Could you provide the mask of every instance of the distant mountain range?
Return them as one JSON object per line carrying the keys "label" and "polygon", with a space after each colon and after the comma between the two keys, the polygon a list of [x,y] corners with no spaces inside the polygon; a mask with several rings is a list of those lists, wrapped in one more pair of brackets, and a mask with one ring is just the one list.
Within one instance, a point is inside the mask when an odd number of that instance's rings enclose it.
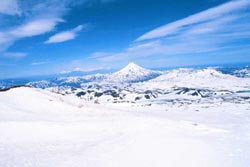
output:
{"label": "distant mountain range", "polygon": [[150,70],[141,67],[133,63],[129,63],[128,65],[119,71],[112,73],[104,74],[96,73],[98,74],[88,75],[73,76],[65,77],[58,77],[50,80],[46,80],[31,82],[28,83],[28,85],[39,88],[46,88],[56,86],[68,86],[80,88],[82,83],[83,84],[92,82],[113,83],[132,83],[146,81],[157,77],[161,75],[162,73],[163,72]]}
{"label": "distant mountain range", "polygon": [[[237,75],[233,75],[229,73],[223,73],[217,68],[208,68],[202,69],[184,68],[165,71],[158,71],[146,69],[139,66],[134,63],[130,63],[125,67],[117,72],[105,74],[96,74],[79,76],[59,77],[48,80],[45,80],[30,82],[26,84],[28,86],[45,89],[58,94],[67,95],[74,95],[86,101],[92,101],[96,103],[128,103],[144,105],[163,103],[176,101],[185,103],[192,101],[202,102],[204,100],[212,100],[243,101],[249,98],[250,82],[250,78],[238,76],[240,72],[247,73],[247,70],[238,71]],[[236,69],[234,73],[236,74]]]}
{"label": "distant mountain range", "polygon": [[[210,101],[238,101],[239,103],[242,101],[250,100],[250,87],[249,68],[244,68],[231,70],[231,71],[225,68],[207,68],[201,69],[185,68],[163,71],[158,71],[146,69],[139,66],[134,63],[130,63],[125,67],[117,72],[102,74],[97,74],[74,76],[64,76],[28,82],[20,80],[16,85],[25,85],[31,87],[45,89],[58,94],[67,95],[74,95],[86,101],[92,101],[96,103],[128,103],[144,105],[160,104],[170,102],[180,102],[187,103],[197,101],[195,102]],[[7,88],[15,85],[15,82],[10,80],[7,84],[2,84],[1,89]]]}

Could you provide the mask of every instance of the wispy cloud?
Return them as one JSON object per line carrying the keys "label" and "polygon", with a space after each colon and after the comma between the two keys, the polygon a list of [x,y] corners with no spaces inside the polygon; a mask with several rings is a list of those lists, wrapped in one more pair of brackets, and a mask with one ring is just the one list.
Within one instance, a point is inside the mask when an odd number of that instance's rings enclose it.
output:
{"label": "wispy cloud", "polygon": [[[27,1],[5,0],[0,1],[0,14],[4,12],[10,15],[18,15],[18,22],[14,22],[14,24],[6,23],[8,24],[4,26],[9,28],[0,29],[0,52],[6,52],[7,49],[18,40],[25,38],[30,37],[41,35],[49,32],[55,29],[58,24],[63,21],[62,16],[67,12],[65,4],[66,2],[63,1],[56,6],[55,1],[51,1],[45,0],[43,1],[37,0],[36,3],[31,1]],[[11,18],[15,16],[7,16]]]}
{"label": "wispy cloud", "polygon": [[0,32],[0,47],[1,45],[0,49],[0,53],[3,51],[7,50],[5,49],[7,48],[11,45],[13,41],[12,40],[10,36],[6,33],[4,33]]}
{"label": "wispy cloud", "polygon": [[3,57],[8,58],[22,58],[27,56],[28,54],[27,53],[17,52],[5,52],[4,54],[3,52]]}
{"label": "wispy cloud", "polygon": [[[29,1],[7,0],[0,0],[0,7],[1,23],[5,28],[0,27],[0,53],[5,51],[18,40],[25,38],[30,37],[41,35],[55,30],[59,23],[64,22],[63,16],[71,10],[74,6],[81,5],[92,0],[81,0],[77,1],[71,0],[43,0]],[[12,22],[6,22],[6,25],[4,25],[4,22],[14,18],[16,14],[18,17],[18,21]],[[64,38],[68,33],[59,35],[54,38],[60,38],[60,36],[64,35]],[[82,29],[80,25],[77,29],[72,31],[78,31],[78,29]],[[70,37],[73,38],[74,34]],[[4,16],[8,14],[10,16]],[[71,33],[67,35],[72,35]]]}
{"label": "wispy cloud", "polygon": [[1,0],[0,3],[0,14],[11,15],[20,15],[21,13],[21,9],[19,8],[18,1],[16,0]]}
{"label": "wispy cloud", "polygon": [[87,57],[90,59],[99,59],[105,57],[107,57],[111,55],[111,53],[103,52],[97,52],[93,53]]}
{"label": "wispy cloud", "polygon": [[[0,26],[0,51],[6,50],[19,39],[41,35],[52,31],[56,28],[58,24],[64,22],[63,16],[68,13],[73,7],[86,3],[90,3],[94,2],[103,3],[109,2],[109,0],[77,0],[79,1],[71,0],[43,0],[29,1],[7,0],[0,0],[0,15],[10,15],[8,17],[13,17],[13,19],[16,14],[18,17],[18,21],[5,23],[3,22],[12,18],[8,18],[2,19],[6,16],[1,16],[1,24],[3,24],[5,28],[2,30]],[[56,34],[50,38],[47,42],[48,43],[62,42],[67,40],[74,39],[79,31],[81,31],[84,26],[79,26],[72,30],[67,31]]]}
{"label": "wispy cloud", "polygon": [[187,17],[183,19],[167,24],[161,27],[155,29],[143,35],[137,39],[137,41],[141,41],[151,39],[158,38],[177,33],[186,28],[189,26],[192,26],[198,24],[203,24],[207,22],[222,18],[226,15],[230,15],[233,12],[241,11],[244,8],[249,8],[250,4],[250,0],[235,0],[237,1],[232,1],[224,4],[204,11]]}
{"label": "wispy cloud", "polygon": [[52,31],[59,22],[63,22],[63,20],[59,18],[52,18],[50,19],[40,19],[31,21],[20,26],[15,28],[15,29],[10,31],[8,34],[12,35],[15,39],[19,38],[30,37],[43,34],[48,32]]}
{"label": "wispy cloud", "polygon": [[0,32],[0,44],[1,48],[0,49],[0,53],[3,52],[5,52],[14,42],[23,38],[31,37],[47,33],[53,30],[59,22],[62,22],[63,20],[59,18],[51,18],[47,19],[43,18],[45,19],[39,19],[30,21],[21,25],[2,32]]}
{"label": "wispy cloud", "polygon": [[52,36],[46,41],[45,42],[46,44],[55,43],[59,43],[71,40],[76,38],[77,34],[78,33],[85,27],[82,25],[80,25],[75,28],[70,30],[69,30],[61,32],[58,33]]}
{"label": "wispy cloud", "polygon": [[75,72],[91,72],[105,70],[110,70],[110,68],[105,67],[91,68],[85,68],[77,67],[72,70],[64,70],[58,73],[65,74]]}
{"label": "wispy cloud", "polygon": [[46,61],[40,61],[36,62],[33,62],[30,64],[34,66],[47,64],[50,62]]}
{"label": "wispy cloud", "polygon": [[[246,48],[250,40],[250,0],[239,0],[233,1],[221,5],[187,17],[173,22],[146,33],[131,43],[129,47],[118,53],[108,53],[98,52],[93,54],[88,57],[103,62],[110,62],[132,60],[142,60],[142,57],[154,57],[154,60],[166,58],[169,56],[177,56],[198,54],[202,56],[216,53],[223,54],[229,53],[230,50]],[[149,58],[148,60],[153,60]],[[248,43],[245,41],[248,40]]]}
{"label": "wispy cloud", "polygon": [[163,42],[159,40],[158,41],[154,41],[141,44],[135,44],[126,49],[122,52],[118,53],[104,53],[98,57],[92,56],[96,54],[95,53],[89,56],[91,57],[88,58],[96,59],[103,62],[109,62],[121,60],[132,60],[139,59],[152,56],[156,58],[160,56],[176,55],[189,54],[196,53],[194,54],[201,53],[199,54],[216,51],[218,50],[218,48],[212,45],[208,45],[207,42],[195,41],[189,41],[189,43],[178,43],[174,42],[167,45]]}

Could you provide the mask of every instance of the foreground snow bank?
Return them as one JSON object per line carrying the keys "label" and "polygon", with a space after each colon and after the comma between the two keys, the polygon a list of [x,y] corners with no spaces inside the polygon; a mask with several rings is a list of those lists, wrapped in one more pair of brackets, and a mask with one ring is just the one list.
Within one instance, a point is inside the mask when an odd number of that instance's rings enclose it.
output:
{"label": "foreground snow bank", "polygon": [[141,107],[137,108],[133,107],[128,107],[124,108],[115,106],[110,107],[99,105],[88,104],[72,96],[62,96],[38,89],[24,88],[17,88],[0,94],[0,167],[52,167],[56,166],[63,167],[70,167],[68,166],[80,167],[84,166],[91,167],[126,167],[130,166],[157,167],[167,167],[165,166],[178,167],[188,166],[197,167],[247,167],[250,163],[249,157],[250,151],[250,117],[249,112],[250,108],[248,104],[210,104],[178,106]]}

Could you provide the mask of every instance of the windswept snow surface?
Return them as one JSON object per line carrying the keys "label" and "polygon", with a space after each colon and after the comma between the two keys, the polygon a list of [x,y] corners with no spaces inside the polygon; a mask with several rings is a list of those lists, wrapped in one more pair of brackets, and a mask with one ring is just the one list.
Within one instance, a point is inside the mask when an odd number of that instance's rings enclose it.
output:
{"label": "windswept snow surface", "polygon": [[62,96],[45,90],[30,88],[16,88],[4,92],[0,92],[0,167],[7,167],[126,167],[249,167],[250,161],[249,157],[250,153],[250,107],[249,103],[218,102],[201,104],[197,103],[187,104],[176,103],[164,105],[154,105],[146,107],[134,107],[128,104],[107,105],[97,104],[92,104],[82,100],[73,95]]}

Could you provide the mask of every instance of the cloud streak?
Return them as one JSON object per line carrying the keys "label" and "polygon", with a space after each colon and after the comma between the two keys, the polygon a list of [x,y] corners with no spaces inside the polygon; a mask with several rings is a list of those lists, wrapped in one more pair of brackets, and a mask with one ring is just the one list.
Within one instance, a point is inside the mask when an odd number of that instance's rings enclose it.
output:
{"label": "cloud streak", "polygon": [[[0,54],[2,55],[6,52],[8,52],[9,47],[15,43],[15,42],[24,38],[29,38],[45,34],[54,31],[60,23],[66,22],[63,18],[71,9],[77,6],[91,3],[106,3],[111,1],[109,0],[77,0],[79,1],[71,0],[38,0],[34,1],[4,0],[0,0]],[[78,34],[85,26],[80,25],[74,29],[58,33],[50,37],[45,43],[54,43],[63,42],[74,39]]]}
{"label": "cloud streak", "polygon": [[11,15],[21,15],[21,12],[22,14],[20,7],[19,9],[18,1],[16,0],[1,0],[0,3],[0,14]]}
{"label": "cloud streak", "polygon": [[[0,52],[4,52],[8,50],[8,48],[12,45],[18,40],[25,38],[37,36],[42,35],[51,31],[55,30],[58,24],[65,22],[63,16],[71,10],[74,6],[81,5],[92,0],[81,0],[77,1],[69,0],[44,0],[28,1],[6,0],[0,0],[0,16],[1,14],[0,20],[4,28],[0,27]],[[74,38],[74,31],[78,31],[77,29],[81,28],[81,26],[76,29],[77,30],[72,30],[72,34],[66,33],[62,34],[58,34],[55,38],[67,38],[64,36],[68,35],[68,39],[70,38]],[[15,22],[7,21],[11,19],[15,19]],[[18,19],[13,17],[18,15]],[[6,22],[7,25],[4,24],[5,20]]]}
{"label": "cloud streak", "polygon": [[76,28],[69,30],[61,32],[58,33],[52,36],[46,41],[44,43],[48,44],[55,43],[59,43],[75,39],[76,38],[78,33],[83,30],[84,26],[82,25],[77,26]]}
{"label": "cloud streak", "polygon": [[32,62],[31,65],[34,66],[42,65],[50,63],[47,61],[40,61],[38,62]]}
{"label": "cloud streak", "polygon": [[[0,52],[6,52],[10,46],[14,44],[18,40],[25,38],[41,35],[50,32],[55,29],[58,24],[64,21],[62,18],[66,11],[66,7],[63,1],[56,7],[54,1],[50,1],[46,0],[43,1],[37,0],[36,3],[32,1],[24,1],[8,0],[4,0],[0,2],[0,13],[4,11],[5,13],[10,15],[10,20],[13,16],[12,15],[18,15],[18,22],[15,22],[7,26],[7,28],[0,30]],[[8,13],[9,9],[13,13]]]}
{"label": "cloud streak", "polygon": [[[7,50],[9,46],[15,43],[15,41],[19,40],[23,38],[31,37],[45,34],[52,31],[56,28],[59,23],[65,22],[63,16],[69,12],[73,7],[87,3],[92,3],[96,2],[101,3],[106,3],[110,0],[77,0],[79,1],[71,0],[43,0],[29,1],[7,0],[0,0],[0,21],[4,28],[2,30],[0,25],[0,51]],[[67,31],[56,34],[50,38],[47,42],[48,43],[63,42],[67,40],[74,39],[79,31],[83,28],[83,26],[79,26],[72,30]],[[14,18],[14,16],[18,16],[18,20],[16,17],[15,22],[7,21]]]}
{"label": "cloud streak", "polygon": [[22,58],[27,56],[28,54],[27,53],[17,52],[5,52],[4,54],[3,52],[3,57],[8,58]]}
{"label": "cloud streak", "polygon": [[169,56],[197,55],[204,56],[220,54],[227,54],[236,49],[247,49],[250,41],[250,1],[246,0],[238,0],[229,2],[216,7],[211,8],[204,11],[173,22],[160,27],[146,33],[131,43],[129,47],[118,53],[112,53],[98,52],[90,55],[89,58],[104,62],[128,61],[147,60],[168,59]]}
{"label": "cloud streak", "polygon": [[59,18],[51,18],[49,19],[42,19],[34,20],[30,22],[24,24],[18,27],[17,27],[9,32],[7,33],[10,34],[13,38],[17,39],[18,38],[30,37],[43,34],[49,32],[53,30],[59,22],[63,22],[63,20]]}
{"label": "cloud streak", "polygon": [[219,19],[233,12],[241,11],[244,8],[246,8],[250,6],[250,1],[248,0],[238,0],[236,1],[232,1],[213,8],[211,8],[202,12],[189,16],[185,18],[165,25],[161,27],[155,29],[143,35],[136,40],[136,41],[140,41],[158,38],[177,33],[189,26],[195,25],[198,24],[202,24],[205,22],[213,21],[214,20]]}

